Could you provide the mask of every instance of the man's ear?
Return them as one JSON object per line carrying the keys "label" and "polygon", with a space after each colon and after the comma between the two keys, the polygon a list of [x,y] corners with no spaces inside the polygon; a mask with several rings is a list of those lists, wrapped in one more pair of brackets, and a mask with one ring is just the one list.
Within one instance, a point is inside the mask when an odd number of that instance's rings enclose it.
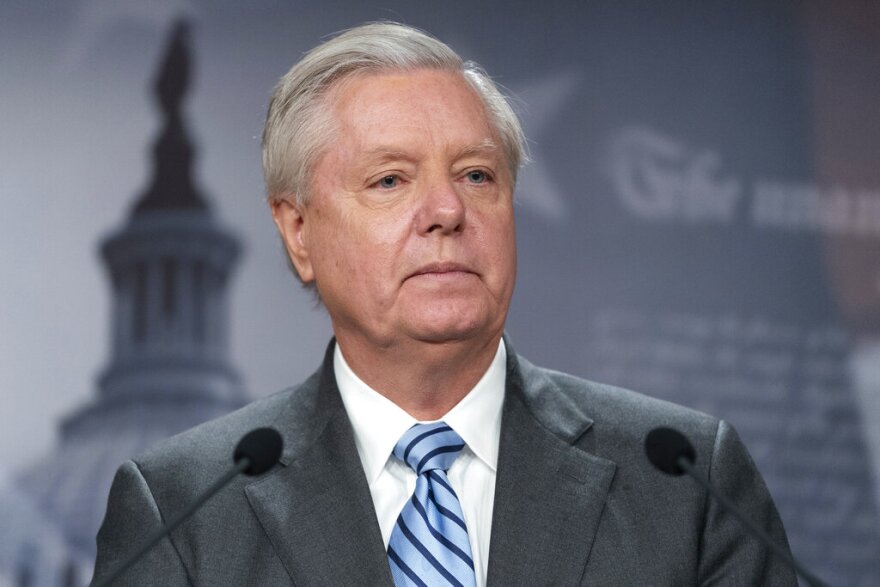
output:
{"label": "man's ear", "polygon": [[271,210],[273,219],[285,245],[289,257],[304,284],[314,281],[314,273],[311,262],[306,234],[306,219],[300,206],[287,199],[277,199],[270,203]]}

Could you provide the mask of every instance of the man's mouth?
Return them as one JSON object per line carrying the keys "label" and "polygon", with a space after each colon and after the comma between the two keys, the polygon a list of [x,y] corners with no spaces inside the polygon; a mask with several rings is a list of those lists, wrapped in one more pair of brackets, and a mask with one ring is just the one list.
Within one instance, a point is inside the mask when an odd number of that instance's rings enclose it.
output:
{"label": "man's mouth", "polygon": [[407,279],[420,276],[443,278],[446,277],[455,277],[464,274],[477,274],[471,268],[464,264],[453,262],[434,262],[423,266],[407,276]]}

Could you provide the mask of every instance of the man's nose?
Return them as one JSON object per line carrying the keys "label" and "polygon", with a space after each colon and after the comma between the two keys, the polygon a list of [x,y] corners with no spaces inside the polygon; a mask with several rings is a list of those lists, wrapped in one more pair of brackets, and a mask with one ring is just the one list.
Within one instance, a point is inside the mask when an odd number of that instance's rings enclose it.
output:
{"label": "man's nose", "polygon": [[450,178],[442,181],[434,182],[427,186],[423,195],[419,212],[418,225],[419,232],[423,234],[435,233],[444,234],[451,234],[462,231],[465,225],[466,213],[466,208],[461,196],[457,191],[454,183]]}

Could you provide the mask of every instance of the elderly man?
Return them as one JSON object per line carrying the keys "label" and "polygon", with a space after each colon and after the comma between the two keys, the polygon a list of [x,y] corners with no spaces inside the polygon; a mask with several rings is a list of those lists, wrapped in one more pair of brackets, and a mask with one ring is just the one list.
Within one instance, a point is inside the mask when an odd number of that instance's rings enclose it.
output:
{"label": "elderly man", "polygon": [[796,584],[792,575],[688,480],[670,478],[653,469],[642,453],[645,434],[659,424],[680,428],[696,443],[699,471],[723,488],[783,545],[785,536],[766,488],[734,431],[723,422],[683,408],[539,368],[517,356],[503,332],[516,274],[513,190],[525,143],[517,117],[489,78],[442,43],[414,29],[396,24],[373,24],[352,29],[310,51],[279,83],[271,101],[264,136],[264,166],[272,214],[295,270],[305,284],[315,287],[331,318],[335,336],[321,368],[306,382],[171,439],[119,469],[98,541],[97,577],[122,558],[146,533],[180,510],[227,468],[235,441],[252,427],[271,426],[282,432],[285,448],[279,464],[261,479],[239,478],[157,546],[126,575],[125,584],[272,585],[573,585]]}

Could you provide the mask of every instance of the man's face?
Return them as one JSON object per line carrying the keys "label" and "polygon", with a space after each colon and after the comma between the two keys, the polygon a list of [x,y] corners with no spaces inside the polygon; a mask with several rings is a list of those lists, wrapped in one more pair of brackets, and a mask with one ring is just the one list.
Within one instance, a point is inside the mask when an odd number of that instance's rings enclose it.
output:
{"label": "man's face", "polygon": [[482,103],[459,74],[419,69],[414,72],[371,74],[346,80],[328,98],[337,131],[313,168],[310,203],[297,211],[292,204],[277,204],[273,212],[302,279],[315,282],[331,317],[338,338],[385,348],[407,339],[434,342],[494,338],[502,332],[515,281],[516,259],[511,177],[499,141],[488,124]]}

